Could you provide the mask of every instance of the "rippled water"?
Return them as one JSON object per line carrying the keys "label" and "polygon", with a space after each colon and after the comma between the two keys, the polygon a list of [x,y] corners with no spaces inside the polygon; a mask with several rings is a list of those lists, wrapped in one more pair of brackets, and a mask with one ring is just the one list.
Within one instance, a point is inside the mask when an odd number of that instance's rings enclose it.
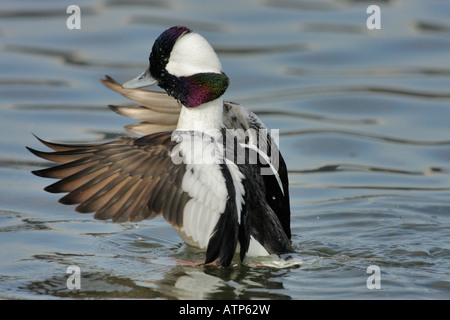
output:
{"label": "rippled water", "polygon": [[[450,1],[297,1],[293,0],[215,1],[77,1],[81,9],[81,30],[68,30],[66,26],[68,1],[1,1],[0,22],[0,280],[0,298],[67,298],[271,299],[450,299],[449,271],[450,267],[450,43]],[[241,102],[260,115],[269,128],[280,128],[280,143],[289,169],[292,212],[293,244],[302,266],[295,268],[262,267],[251,263],[226,269],[195,267],[187,264],[203,261],[204,253],[185,245],[164,219],[156,219],[135,225],[97,221],[57,202],[59,196],[42,191],[49,181],[33,176],[30,171],[46,164],[25,151],[25,146],[40,147],[32,133],[49,140],[68,142],[90,142],[107,140],[124,134],[122,127],[131,121],[109,111],[107,104],[127,104],[122,97],[104,87],[98,80],[108,73],[119,81],[128,80],[146,67],[148,54],[154,39],[171,25],[186,25],[205,36],[217,50],[231,83],[225,99]],[[381,30],[368,30],[366,9],[372,3],[381,7]],[[77,265],[81,272],[81,289],[69,290],[66,285],[69,265]],[[367,267],[379,266],[381,289],[369,289]]]}

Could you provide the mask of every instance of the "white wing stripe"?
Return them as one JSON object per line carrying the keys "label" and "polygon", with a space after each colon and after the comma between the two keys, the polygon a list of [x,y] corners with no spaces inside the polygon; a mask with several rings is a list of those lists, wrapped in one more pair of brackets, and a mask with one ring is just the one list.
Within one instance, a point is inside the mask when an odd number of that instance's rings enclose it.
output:
{"label": "white wing stripe", "polygon": [[244,176],[240,171],[236,164],[226,159],[226,163],[232,177],[234,186],[235,187],[236,197],[236,203],[238,214],[238,222],[240,225],[241,221],[241,213],[242,207],[245,202],[243,198],[245,194],[245,190],[242,181],[245,177]]}
{"label": "white wing stripe", "polygon": [[271,161],[268,156],[254,145],[240,143],[241,146],[250,149],[255,150],[266,162],[276,178],[279,186],[281,190],[283,195],[284,195],[284,191],[282,183],[279,175],[277,170],[274,167],[271,162]]}

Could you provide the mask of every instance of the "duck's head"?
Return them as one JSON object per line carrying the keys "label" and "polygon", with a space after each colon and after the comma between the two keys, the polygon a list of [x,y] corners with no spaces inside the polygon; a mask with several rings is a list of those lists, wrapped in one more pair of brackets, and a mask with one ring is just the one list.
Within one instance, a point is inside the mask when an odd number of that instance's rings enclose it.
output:
{"label": "duck's head", "polygon": [[225,93],[229,83],[229,79],[222,71],[222,66],[214,50],[205,38],[186,27],[177,26],[168,29],[161,34],[156,40],[153,45],[149,60],[150,61],[149,68],[143,73],[137,77],[123,84],[123,88],[140,88],[152,85],[157,84],[171,96],[178,100],[181,104],[187,107],[195,107],[201,104],[217,99]]}

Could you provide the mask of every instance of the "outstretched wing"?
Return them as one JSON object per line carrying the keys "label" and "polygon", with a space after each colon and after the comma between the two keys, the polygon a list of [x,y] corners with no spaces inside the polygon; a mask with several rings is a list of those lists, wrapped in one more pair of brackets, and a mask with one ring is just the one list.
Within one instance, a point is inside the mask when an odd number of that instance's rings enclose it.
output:
{"label": "outstretched wing", "polygon": [[141,89],[126,89],[109,76],[105,76],[105,79],[101,79],[102,83],[109,88],[119,93],[129,99],[139,104],[141,106],[119,106],[109,105],[110,109],[119,114],[140,121],[139,123],[127,125],[124,128],[129,132],[141,135],[146,135],[163,131],[171,131],[175,130],[178,120],[181,108],[178,102],[164,92],[153,91]]}
{"label": "outstretched wing", "polygon": [[43,152],[28,148],[33,153],[42,158],[59,163],[59,165],[45,169],[33,171],[35,175],[59,180],[44,189],[52,193],[68,193],[59,201],[64,204],[78,204],[76,211],[83,213],[95,212],[94,218],[103,220],[111,219],[115,222],[132,221],[136,222],[145,219],[150,219],[161,214],[175,227],[180,228],[183,224],[183,208],[190,199],[189,195],[182,189],[181,184],[185,171],[185,164],[174,165],[171,161],[170,152],[174,145],[170,132],[163,132],[139,139],[126,137],[108,143],[79,145],[57,144],[39,140],[55,152]]}
{"label": "outstretched wing", "polygon": [[[200,159],[189,159],[192,143],[215,143],[209,138],[188,132],[180,133],[162,132],[145,136],[141,138],[124,137],[108,143],[75,145],[51,143],[37,138],[54,152],[44,152],[28,148],[34,154],[44,159],[58,163],[58,165],[33,172],[36,176],[60,179],[44,189],[52,193],[67,193],[59,202],[70,205],[77,204],[76,211],[83,213],[95,213],[94,218],[103,220],[111,219],[115,222],[131,221],[135,222],[161,215],[174,226],[184,240],[207,250],[205,263],[213,262],[218,257],[220,266],[228,266],[231,262],[238,242],[238,211],[241,207],[240,198],[236,194],[236,185],[239,189],[242,177],[237,173],[233,175],[227,165],[202,164],[200,161],[206,154],[197,155]],[[226,181],[225,176],[231,176],[231,183]],[[200,148],[206,152],[210,148]]]}

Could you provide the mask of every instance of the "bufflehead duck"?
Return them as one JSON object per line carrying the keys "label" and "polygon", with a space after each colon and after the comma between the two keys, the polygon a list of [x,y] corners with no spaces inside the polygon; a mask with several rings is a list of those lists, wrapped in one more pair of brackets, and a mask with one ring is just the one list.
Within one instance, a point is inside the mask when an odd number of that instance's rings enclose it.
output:
{"label": "bufflehead duck", "polygon": [[[222,97],[228,86],[229,81],[214,50],[202,36],[185,27],[171,27],[158,37],[152,48],[149,68],[136,78],[120,85],[108,76],[101,82],[141,106],[109,106],[114,112],[142,121],[137,124],[124,127],[130,132],[144,135],[139,138],[127,136],[114,141],[98,144],[57,144],[38,139],[53,152],[43,152],[28,148],[34,155],[59,164],[49,168],[33,171],[35,175],[60,180],[44,188],[50,193],[68,193],[59,201],[64,204],[78,204],[76,211],[83,213],[94,213],[94,218],[119,222],[130,221],[135,222],[161,215],[177,230],[183,240],[206,250],[205,264],[215,262],[220,266],[229,266],[235,254],[239,250],[241,262],[245,256],[280,255],[294,252],[291,244],[289,191],[286,165],[274,139],[257,116],[238,104],[224,101]],[[155,84],[166,91],[162,92],[139,89]]]}

